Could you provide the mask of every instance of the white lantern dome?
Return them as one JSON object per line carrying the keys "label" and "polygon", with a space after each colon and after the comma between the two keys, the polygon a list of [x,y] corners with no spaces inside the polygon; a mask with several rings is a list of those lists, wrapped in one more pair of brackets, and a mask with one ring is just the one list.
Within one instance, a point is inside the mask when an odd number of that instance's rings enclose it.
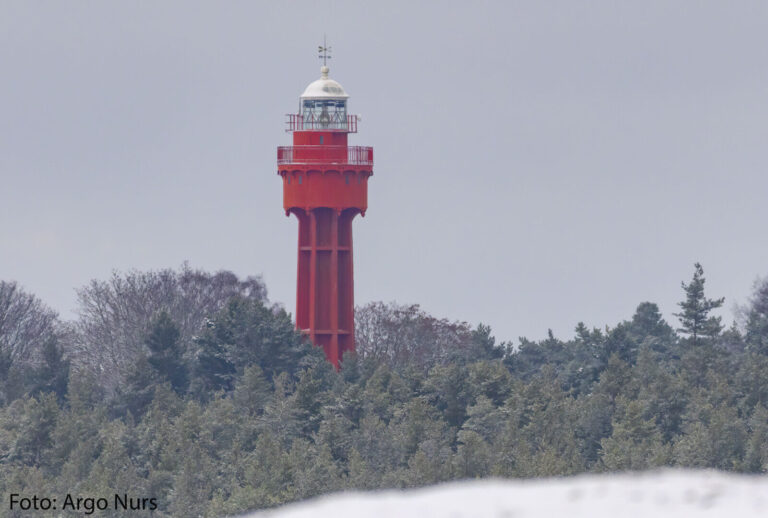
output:
{"label": "white lantern dome", "polygon": [[347,99],[349,96],[338,82],[328,77],[329,69],[326,65],[321,68],[321,78],[309,84],[301,96],[301,100],[340,99]]}

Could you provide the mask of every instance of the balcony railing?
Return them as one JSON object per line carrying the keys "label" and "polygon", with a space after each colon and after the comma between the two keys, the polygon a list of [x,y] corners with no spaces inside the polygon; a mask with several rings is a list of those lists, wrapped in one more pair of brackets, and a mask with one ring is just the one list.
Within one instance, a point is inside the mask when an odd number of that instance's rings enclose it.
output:
{"label": "balcony railing", "polygon": [[327,164],[354,165],[373,166],[373,148],[362,146],[337,146],[315,145],[300,145],[298,146],[282,146],[277,148],[277,161],[278,165],[289,164]]}
{"label": "balcony railing", "polygon": [[347,115],[346,119],[336,120],[335,118],[326,120],[313,119],[309,119],[300,114],[287,114],[286,126],[287,124],[286,132],[301,131],[341,131],[349,133],[357,133],[357,129],[358,115]]}

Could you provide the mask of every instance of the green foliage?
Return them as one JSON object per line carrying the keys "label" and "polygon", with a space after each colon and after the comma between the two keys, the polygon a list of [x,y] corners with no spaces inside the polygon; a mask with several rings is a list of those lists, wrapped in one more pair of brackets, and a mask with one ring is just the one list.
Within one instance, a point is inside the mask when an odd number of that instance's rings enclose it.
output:
{"label": "green foliage", "polygon": [[54,393],[60,401],[66,396],[69,379],[69,368],[70,362],[65,358],[56,338],[51,338],[44,343],[41,353],[42,358],[41,365],[32,371],[31,382],[32,388],[30,393],[34,395],[42,393]]}
{"label": "green foliage", "polygon": [[272,387],[268,380],[264,376],[263,371],[259,365],[250,365],[244,369],[243,375],[238,381],[232,396],[237,409],[247,415],[261,415],[272,395]]}
{"label": "green foliage", "polygon": [[450,364],[449,365],[436,367],[431,370],[425,384],[425,392],[430,396],[433,403],[442,413],[443,417],[449,425],[458,428],[466,418],[466,411],[471,399],[468,369],[462,365]]}
{"label": "green foliage", "polygon": [[[579,323],[571,339],[520,340],[519,346],[497,345],[486,325],[475,328],[434,319],[417,308],[371,305],[368,325],[382,322],[383,329],[367,328],[369,353],[346,355],[339,373],[295,331],[288,314],[252,299],[234,298],[210,316],[192,342],[185,344],[174,314],[157,312],[141,344],[143,353],[133,358],[117,390],[97,373],[68,358],[54,339],[43,346],[32,370],[18,369],[0,355],[4,402],[0,406],[0,488],[4,491],[109,495],[115,492],[156,497],[159,517],[224,516],[352,488],[414,487],[462,478],[554,476],[613,470],[638,470],[672,465],[760,473],[768,472],[768,333],[763,323],[765,297],[760,286],[746,312],[745,328],[724,333],[704,308],[713,309],[718,301],[703,299],[703,277],[698,267],[692,283],[684,286],[698,312],[681,337],[663,320],[656,304],[641,303],[632,318],[600,331]],[[403,336],[394,336],[397,321],[406,323]],[[7,384],[22,372],[26,380],[18,386]],[[449,353],[451,343],[461,350]],[[387,342],[378,348],[377,337]]]}
{"label": "green foliage", "polygon": [[200,398],[218,390],[231,391],[247,366],[259,365],[269,380],[279,373],[286,372],[293,376],[302,369],[323,362],[321,353],[307,344],[295,330],[288,314],[283,310],[270,308],[260,301],[235,297],[228,303],[224,309],[207,322],[202,334],[196,339],[198,348],[194,371],[193,390]]}
{"label": "green foliage", "polygon": [[118,415],[122,415],[127,412],[136,417],[141,417],[148,406],[153,400],[156,386],[161,383],[161,379],[157,372],[152,367],[148,360],[145,356],[141,356],[131,368],[127,376],[125,384],[126,388],[118,390],[113,407],[113,411]]}
{"label": "green foliage", "polygon": [[613,470],[631,470],[646,469],[665,463],[657,457],[663,454],[661,436],[653,421],[645,417],[645,411],[641,401],[635,400],[629,401],[622,399],[617,406],[612,425],[613,430],[611,436],[601,441],[602,451],[602,462],[606,469]]}
{"label": "green foliage", "polygon": [[492,335],[492,331],[490,326],[481,323],[473,330],[471,335],[474,345],[473,350],[476,351],[475,359],[480,359],[484,358],[491,359],[498,359],[503,357],[510,345],[505,343],[500,344],[496,344],[496,339]]}
{"label": "green foliage", "polygon": [[752,352],[768,356],[768,279],[757,284],[750,305],[747,316],[745,339],[748,349]]}
{"label": "green foliage", "polygon": [[700,263],[695,263],[695,269],[692,281],[688,284],[681,283],[686,295],[686,299],[679,303],[682,312],[674,314],[680,319],[681,325],[679,331],[690,336],[691,345],[695,347],[701,344],[704,339],[710,339],[719,335],[723,328],[720,317],[710,316],[711,311],[722,306],[725,298],[715,299],[707,299],[704,294],[705,279],[703,275],[703,269]]}
{"label": "green foliage", "polygon": [[179,394],[186,392],[189,380],[187,366],[182,355],[183,351],[179,342],[180,336],[180,330],[166,311],[161,311],[152,321],[150,331],[146,341],[146,345],[149,351],[148,362],[155,371],[161,380],[169,382],[173,390]]}

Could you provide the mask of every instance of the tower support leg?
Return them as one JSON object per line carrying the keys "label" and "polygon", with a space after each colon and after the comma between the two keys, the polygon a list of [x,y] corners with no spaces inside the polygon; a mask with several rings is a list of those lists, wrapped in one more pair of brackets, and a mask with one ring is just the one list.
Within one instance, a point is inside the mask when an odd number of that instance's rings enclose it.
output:
{"label": "tower support leg", "polygon": [[345,351],[354,351],[354,299],[352,257],[352,220],[358,212],[355,208],[341,211],[320,207],[308,211],[294,210],[299,222],[297,302],[296,315],[297,327],[306,333],[314,344],[323,347],[327,359],[338,369]]}

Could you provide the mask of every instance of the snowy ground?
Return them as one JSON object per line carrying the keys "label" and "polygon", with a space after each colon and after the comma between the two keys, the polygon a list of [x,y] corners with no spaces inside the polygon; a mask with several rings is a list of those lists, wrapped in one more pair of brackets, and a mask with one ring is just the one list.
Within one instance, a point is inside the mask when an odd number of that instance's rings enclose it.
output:
{"label": "snowy ground", "polygon": [[743,476],[707,471],[661,471],[641,474],[606,475],[527,481],[510,481],[496,480],[459,482],[417,490],[338,494],[249,515],[254,518],[375,518],[381,517],[414,518],[552,518],[558,517],[579,518],[624,518],[647,517],[659,518],[718,517],[737,518],[768,517],[768,476]]}

